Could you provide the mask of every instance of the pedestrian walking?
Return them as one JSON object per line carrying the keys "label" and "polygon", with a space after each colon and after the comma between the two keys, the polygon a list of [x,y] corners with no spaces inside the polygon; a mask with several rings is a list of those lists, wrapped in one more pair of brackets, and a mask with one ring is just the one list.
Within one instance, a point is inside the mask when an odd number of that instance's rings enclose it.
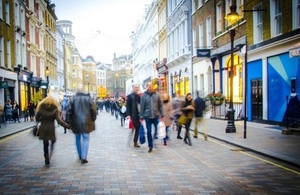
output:
{"label": "pedestrian walking", "polygon": [[31,99],[28,106],[29,113],[30,121],[33,121],[35,116],[35,106],[33,101]]}
{"label": "pedestrian walking", "polygon": [[140,97],[138,94],[139,89],[139,85],[135,84],[137,85],[133,85],[133,92],[127,96],[126,108],[127,118],[132,120],[134,128],[134,137],[133,139],[134,147],[140,147],[138,143],[139,129],[141,124],[140,123],[139,113],[140,109]]}
{"label": "pedestrian walking", "polygon": [[12,118],[14,122],[19,122],[20,124],[19,115],[19,111],[20,107],[18,103],[15,101],[14,101],[12,105]]}
{"label": "pedestrian walking", "polygon": [[[64,122],[61,118],[59,114],[59,109],[60,105],[59,104],[52,96],[48,96],[39,103],[36,110],[35,120],[40,122],[39,131],[39,139],[43,140],[43,148],[44,152],[45,164],[47,167],[50,163],[50,159],[53,153],[54,147],[54,145],[56,141],[55,124],[55,120],[61,125],[69,129],[70,125]],[[51,142],[50,145],[50,153],[49,150],[49,142]]]}
{"label": "pedestrian walking", "polygon": [[164,143],[164,145],[167,145],[167,141],[169,140],[169,133],[170,127],[172,124],[174,116],[173,114],[174,114],[172,107],[171,101],[170,100],[170,96],[166,93],[165,92],[162,96],[163,108],[164,117],[164,121],[166,128],[166,135],[163,139]]}
{"label": "pedestrian walking", "polygon": [[80,85],[77,90],[76,94],[70,101],[69,106],[67,111],[66,120],[70,122],[72,130],[75,135],[75,139],[77,151],[82,164],[88,163],[87,157],[88,155],[89,143],[90,133],[95,130],[95,121],[97,117],[97,112],[95,103],[90,96],[90,94],[84,94],[82,85]]}
{"label": "pedestrian walking", "polygon": [[[150,81],[147,85],[147,89],[143,94],[141,98],[140,111],[140,117],[141,123],[144,119],[146,123],[147,133],[147,137],[148,145],[149,149],[148,152],[151,153],[153,149],[152,124],[156,130],[159,122],[159,120],[163,120],[164,114],[161,100],[159,96],[153,88],[153,84]],[[154,132],[154,139],[157,136]]]}
{"label": "pedestrian walking", "polygon": [[127,116],[126,111],[126,105],[127,103],[125,97],[120,97],[118,103],[119,101],[119,113],[121,122],[121,126],[124,126],[125,120],[126,114]]}
{"label": "pedestrian walking", "polygon": [[183,139],[180,134],[181,134],[182,125],[178,123],[178,120],[182,113],[181,109],[183,101],[184,100],[181,100],[180,96],[175,94],[173,99],[172,100],[172,107],[174,114],[173,112],[175,126],[176,126],[177,135],[177,139]]}
{"label": "pedestrian walking", "polygon": [[199,94],[197,94],[197,98],[194,101],[194,109],[195,107],[194,114],[195,119],[194,130],[194,138],[198,138],[198,125],[200,125],[203,132],[204,138],[206,141],[207,139],[207,131],[204,119],[203,120],[203,115],[205,108],[205,100],[204,102],[203,98],[199,97]]}
{"label": "pedestrian walking", "polygon": [[12,115],[13,113],[12,108],[11,101],[9,98],[6,102],[5,107],[4,106],[5,113],[6,123],[11,123],[12,121]]}
{"label": "pedestrian walking", "polygon": [[[61,103],[61,116],[62,120],[66,121],[66,114],[69,102],[69,98],[66,96],[65,95]],[[64,132],[66,135],[67,131],[66,128],[64,126]]]}
{"label": "pedestrian walking", "polygon": [[184,124],[185,128],[186,132],[185,130],[184,142],[189,145],[192,146],[189,130],[192,119],[194,114],[193,115],[194,111],[193,102],[191,93],[188,93],[186,96],[184,104],[182,109],[182,115],[186,118]]}

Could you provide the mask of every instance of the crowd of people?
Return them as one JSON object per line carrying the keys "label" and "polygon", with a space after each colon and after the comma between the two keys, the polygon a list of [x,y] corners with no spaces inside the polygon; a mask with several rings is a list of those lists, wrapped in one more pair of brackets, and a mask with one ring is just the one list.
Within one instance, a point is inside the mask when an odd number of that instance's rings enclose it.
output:
{"label": "crowd of people", "polygon": [[[103,100],[94,100],[80,88],[77,89],[77,93],[72,97],[65,96],[61,102],[57,102],[50,94],[36,105],[32,101],[25,107],[24,114],[24,121],[36,121],[40,123],[38,136],[43,142],[45,165],[49,165],[56,141],[55,128],[55,121],[64,127],[64,133],[67,133],[67,129],[71,129],[75,136],[75,143],[79,159],[82,164],[88,163],[87,159],[89,146],[90,133],[95,130],[95,121],[99,112],[106,112],[111,114],[116,120],[120,120],[120,125],[122,128],[127,120],[131,120],[133,133],[133,147],[140,148],[139,142],[140,130],[141,126],[145,127],[149,153],[153,152],[154,140],[158,138],[158,125],[160,122],[164,123],[165,131],[163,139],[163,143],[166,147],[170,138],[169,133],[172,129],[177,131],[177,139],[183,140],[185,144],[192,146],[192,142],[189,129],[193,120],[194,122],[194,138],[198,138],[198,130],[200,125],[205,139],[207,141],[207,134],[205,124],[203,118],[203,113],[205,109],[205,102],[197,93],[197,98],[193,101],[191,93],[187,93],[184,98],[174,94],[172,98],[166,93],[160,94],[153,87],[153,82],[148,82],[146,91],[142,93],[139,92],[139,85],[133,85],[132,93],[125,97],[113,98],[107,98]],[[0,105],[0,113],[1,119],[7,123],[15,122],[20,122],[20,107],[16,101],[7,100],[4,106]],[[185,131],[183,138],[180,134],[183,127]]]}
{"label": "crowd of people", "polygon": [[[143,94],[139,93],[139,85],[133,85],[132,93],[125,97],[121,97],[117,99],[112,98],[108,98],[104,100],[99,100],[97,104],[99,112],[107,112],[114,116],[116,120],[121,120],[121,126],[125,125],[123,120],[128,119],[132,120],[134,133],[133,142],[133,147],[140,147],[138,140],[139,136],[139,130],[141,125],[145,126],[147,134],[146,134],[148,146],[148,151],[150,154],[153,150],[153,141],[158,138],[157,134],[159,122],[163,122],[165,126],[165,136],[163,139],[163,144],[168,146],[169,134],[171,128],[177,130],[177,139],[182,139],[184,143],[192,146],[192,142],[189,129],[193,120],[194,122],[194,138],[198,138],[198,129],[203,130],[204,138],[207,141],[207,134],[205,124],[203,118],[203,113],[206,107],[204,99],[197,94],[197,98],[193,101],[191,93],[187,93],[184,98],[174,94],[172,98],[166,93],[160,94],[153,87],[153,82],[148,82],[146,91]],[[182,127],[185,131],[182,138],[181,134]],[[122,109],[125,107],[126,105],[126,109]]]}

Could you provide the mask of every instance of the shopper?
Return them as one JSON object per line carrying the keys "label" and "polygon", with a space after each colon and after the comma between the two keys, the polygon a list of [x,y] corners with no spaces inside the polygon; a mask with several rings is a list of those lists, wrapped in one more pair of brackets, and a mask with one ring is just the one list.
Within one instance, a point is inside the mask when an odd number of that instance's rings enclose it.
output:
{"label": "shopper", "polygon": [[[156,130],[159,122],[159,120],[163,120],[164,115],[163,113],[163,109],[161,100],[159,96],[153,88],[153,84],[150,81],[147,85],[147,89],[143,94],[141,98],[140,111],[140,115],[141,123],[144,119],[146,123],[147,133],[147,137],[148,145],[149,149],[148,152],[151,153],[153,149],[152,124]],[[155,133],[154,135],[154,139],[156,137]]]}
{"label": "shopper", "polygon": [[95,122],[97,115],[97,107],[95,103],[90,96],[90,94],[84,94],[82,85],[80,85],[75,96],[70,100],[69,106],[67,112],[66,120],[70,122],[72,130],[75,135],[76,146],[78,154],[82,164],[88,163],[87,157],[88,153],[90,133],[95,130]]}
{"label": "shopper", "polygon": [[[55,124],[55,120],[61,125],[69,129],[70,125],[64,122],[61,118],[59,114],[59,104],[52,96],[48,96],[39,103],[36,110],[35,120],[40,122],[39,131],[39,139],[43,140],[44,155],[45,161],[45,165],[49,165],[50,163],[50,159],[52,155],[54,148],[54,144],[56,141]],[[50,153],[49,150],[49,142],[51,142],[50,149]]]}
{"label": "shopper", "polygon": [[134,85],[133,88],[133,92],[127,96],[127,101],[126,108],[127,118],[132,120],[133,121],[134,131],[134,137],[133,139],[134,147],[140,147],[138,143],[139,129],[141,124],[140,123],[139,113],[140,103],[140,97],[138,94],[139,89],[139,85]]}

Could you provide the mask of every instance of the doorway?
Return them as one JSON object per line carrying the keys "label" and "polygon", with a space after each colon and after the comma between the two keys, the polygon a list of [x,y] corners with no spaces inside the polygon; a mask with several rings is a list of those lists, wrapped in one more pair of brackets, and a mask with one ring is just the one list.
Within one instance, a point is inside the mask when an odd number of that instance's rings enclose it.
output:
{"label": "doorway", "polygon": [[251,83],[251,97],[252,119],[253,121],[258,120],[260,121],[263,120],[263,104],[262,100],[263,96],[262,91],[262,80],[260,79],[256,80],[252,80]]}

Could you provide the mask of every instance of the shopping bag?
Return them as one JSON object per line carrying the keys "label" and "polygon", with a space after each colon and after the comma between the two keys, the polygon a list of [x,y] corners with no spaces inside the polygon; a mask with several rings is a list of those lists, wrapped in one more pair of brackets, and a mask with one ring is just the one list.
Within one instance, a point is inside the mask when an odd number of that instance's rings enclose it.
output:
{"label": "shopping bag", "polygon": [[164,122],[162,121],[161,120],[158,124],[157,129],[157,135],[159,139],[165,138],[166,136],[166,127]]}
{"label": "shopping bag", "polygon": [[133,120],[131,119],[129,119],[129,129],[134,129]]}
{"label": "shopping bag", "polygon": [[144,127],[141,123],[139,130],[139,138],[140,144],[144,144],[146,140],[145,141],[146,137],[145,139],[145,132]]}
{"label": "shopping bag", "polygon": [[128,129],[130,128],[129,124],[130,126],[130,119],[128,118],[126,118],[124,122],[124,127]]}

